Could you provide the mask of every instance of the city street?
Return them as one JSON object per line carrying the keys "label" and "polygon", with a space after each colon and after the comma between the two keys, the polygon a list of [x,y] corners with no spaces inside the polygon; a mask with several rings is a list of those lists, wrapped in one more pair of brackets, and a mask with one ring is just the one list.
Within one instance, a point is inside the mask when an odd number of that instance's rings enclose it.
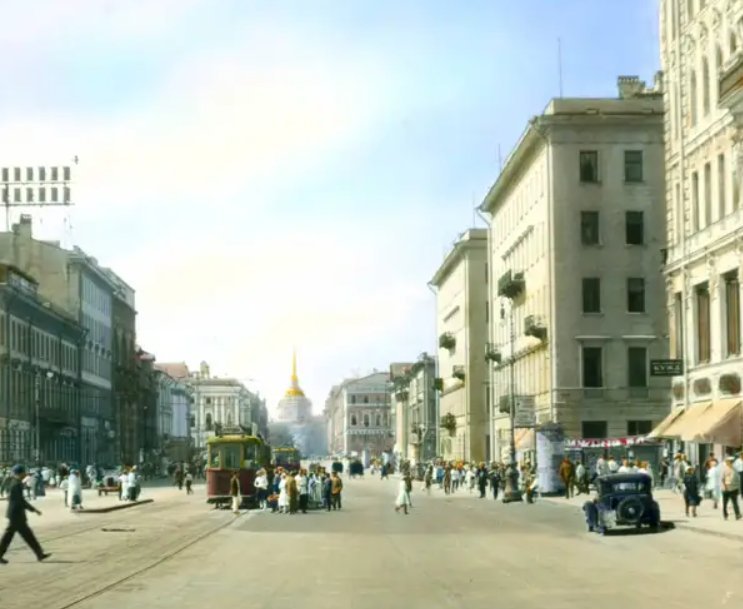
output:
{"label": "city street", "polygon": [[171,488],[152,489],[153,503],[109,514],[69,515],[61,513],[44,523],[44,516],[30,518],[43,544],[55,556],[40,565],[18,540],[6,557],[12,562],[0,570],[0,605],[5,609],[33,607],[37,609],[113,609],[175,607],[183,609],[241,603],[251,607],[358,608],[517,607],[521,608],[644,607],[740,606],[743,601],[738,575],[743,565],[740,543],[680,528],[655,534],[629,532],[605,538],[585,533],[580,511],[572,504],[553,501],[506,505],[462,492],[449,499],[436,489],[429,498],[415,485],[412,511],[407,517],[392,510],[398,480],[346,480],[343,510],[339,513],[316,512],[296,516],[250,513],[235,517],[227,511],[214,511],[203,503],[203,485],[190,497]]}

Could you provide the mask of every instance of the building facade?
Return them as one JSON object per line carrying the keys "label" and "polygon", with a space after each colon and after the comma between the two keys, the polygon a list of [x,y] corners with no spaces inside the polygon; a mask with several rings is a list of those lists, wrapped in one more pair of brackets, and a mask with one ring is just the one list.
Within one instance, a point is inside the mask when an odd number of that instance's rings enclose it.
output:
{"label": "building facade", "polygon": [[191,374],[190,384],[193,391],[193,407],[191,413],[191,433],[196,448],[203,449],[206,445],[206,440],[214,435],[219,428],[239,426],[252,432],[251,408],[250,404],[252,394],[236,378],[221,378],[211,376],[209,365],[205,362],[201,362],[199,371]]}
{"label": "building facade", "polygon": [[394,445],[393,431],[391,425],[391,393],[389,385],[389,374],[385,372],[375,372],[365,377],[347,380],[332,389],[326,401],[326,415],[328,422],[328,450],[335,455],[344,455],[361,454],[367,450],[371,456],[379,456],[383,453],[391,451]]}
{"label": "building facade", "polygon": [[395,431],[394,453],[398,460],[408,460],[412,462],[428,462],[439,456],[439,403],[436,382],[437,367],[435,358],[423,352],[417,361],[408,365],[394,364],[390,365],[390,380],[392,387],[391,403],[392,407],[391,417],[393,421],[392,427]]}
{"label": "building facade", "polygon": [[116,449],[116,426],[112,387],[112,328],[114,284],[99,263],[80,249],[65,250],[56,242],[33,239],[31,217],[24,214],[10,232],[0,232],[0,259],[14,265],[23,272],[38,280],[38,292],[41,297],[74,317],[86,333],[81,353],[80,427],[81,463],[116,464],[119,459]]}
{"label": "building facade", "polygon": [[80,367],[79,356],[84,334],[83,330],[73,317],[53,305],[39,295],[37,280],[10,265],[0,263],[0,463],[38,463],[52,465],[62,462],[73,463],[80,459]]}
{"label": "building facade", "polygon": [[[743,90],[740,83],[743,72],[743,4],[727,0],[692,1],[664,0],[661,4],[661,57],[665,80],[666,196],[668,253],[665,268],[671,355],[683,363],[683,373],[673,378],[672,396],[678,417],[685,408],[688,412],[665,435],[691,444],[685,449],[693,459],[703,458],[712,446],[741,445],[739,402],[743,361],[741,354],[741,275],[743,271],[743,210],[741,206],[741,179],[743,175]],[[685,424],[707,408],[703,421]]]}
{"label": "building facade", "polygon": [[452,422],[440,436],[439,452],[446,460],[461,459],[478,462],[489,461],[490,434],[489,422],[489,378],[486,359],[490,305],[488,292],[487,229],[472,228],[462,234],[437,271],[430,283],[436,290],[436,297],[440,398],[440,414]]}
{"label": "building facade", "polygon": [[158,390],[157,403],[157,431],[164,458],[170,463],[177,462],[190,461],[192,440],[190,431],[192,388],[186,379],[177,379],[169,375],[166,367],[155,363],[155,375]]}
{"label": "building facade", "polygon": [[114,416],[116,423],[115,449],[120,463],[130,465],[138,463],[140,451],[143,447],[141,433],[142,406],[138,398],[138,382],[136,348],[136,314],[134,289],[110,269],[104,270],[114,288],[112,308],[112,385]]}
{"label": "building facade", "polygon": [[[557,424],[568,438],[612,438],[645,434],[669,412],[668,379],[650,376],[650,360],[667,357],[664,283],[660,270],[665,239],[665,212],[659,203],[664,195],[663,105],[660,87],[649,89],[636,77],[620,77],[618,99],[553,99],[543,114],[533,119],[479,209],[489,215],[490,343],[488,357],[494,364],[491,379],[493,411],[493,456],[504,457],[510,442],[509,403],[513,395],[524,408],[533,408],[536,427]],[[519,432],[519,450],[534,449],[534,431]]]}

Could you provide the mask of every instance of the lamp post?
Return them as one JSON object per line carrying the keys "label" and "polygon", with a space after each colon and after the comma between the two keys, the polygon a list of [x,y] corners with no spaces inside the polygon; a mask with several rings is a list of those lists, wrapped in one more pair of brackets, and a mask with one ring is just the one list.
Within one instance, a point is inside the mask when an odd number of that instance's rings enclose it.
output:
{"label": "lamp post", "polygon": [[[522,501],[522,494],[519,488],[519,476],[516,459],[515,430],[515,340],[513,313],[513,306],[511,302],[509,309],[510,354],[509,361],[510,391],[510,461],[506,477],[506,486],[503,498],[503,503],[518,502]],[[501,319],[505,319],[505,310],[503,305],[501,305]]]}

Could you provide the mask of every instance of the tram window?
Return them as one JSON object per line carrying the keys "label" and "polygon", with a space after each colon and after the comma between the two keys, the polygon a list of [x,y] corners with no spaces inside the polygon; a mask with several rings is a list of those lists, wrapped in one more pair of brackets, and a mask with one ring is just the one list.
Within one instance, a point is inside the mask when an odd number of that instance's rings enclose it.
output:
{"label": "tram window", "polygon": [[247,461],[255,461],[257,457],[256,456],[256,445],[252,444],[253,443],[249,443],[244,445],[244,459]]}
{"label": "tram window", "polygon": [[241,467],[240,458],[240,445],[226,445],[222,449],[224,460],[223,468],[230,469],[238,469]]}
{"label": "tram window", "polygon": [[209,467],[216,468],[220,468],[220,454],[218,449],[211,449],[209,455]]}

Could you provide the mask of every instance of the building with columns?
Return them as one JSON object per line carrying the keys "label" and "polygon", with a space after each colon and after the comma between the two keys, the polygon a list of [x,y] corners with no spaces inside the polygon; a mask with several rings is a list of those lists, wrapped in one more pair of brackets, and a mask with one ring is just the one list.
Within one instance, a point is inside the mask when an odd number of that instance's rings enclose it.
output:
{"label": "building with columns", "polygon": [[668,252],[665,263],[666,295],[671,355],[683,363],[683,372],[671,380],[674,412],[653,434],[689,444],[684,448],[691,458],[703,460],[708,451],[741,446],[741,375],[743,367],[741,352],[741,275],[743,271],[743,210],[741,206],[741,182],[743,167],[743,3],[731,0],[662,0],[661,5],[661,55],[665,84],[666,199]]}
{"label": "building with columns", "polygon": [[429,283],[436,289],[437,324],[440,396],[440,415],[452,417],[453,425],[441,431],[439,453],[447,460],[490,461],[489,408],[489,377],[487,369],[486,352],[490,306],[488,292],[487,229],[472,228],[462,233]]}
{"label": "building with columns", "polygon": [[[526,426],[516,434],[517,451],[536,450],[536,434],[545,429],[561,431],[567,439],[604,439],[647,434],[669,411],[668,379],[650,376],[650,360],[667,357],[665,293],[661,269],[665,235],[664,188],[663,103],[660,84],[649,90],[637,77],[619,77],[617,98],[554,98],[542,114],[532,119],[479,209],[489,216],[488,253],[490,296],[488,357],[492,363],[493,457],[507,457],[510,442],[510,404],[513,396],[524,406],[533,405],[535,431]],[[540,466],[553,466],[536,454]]]}

